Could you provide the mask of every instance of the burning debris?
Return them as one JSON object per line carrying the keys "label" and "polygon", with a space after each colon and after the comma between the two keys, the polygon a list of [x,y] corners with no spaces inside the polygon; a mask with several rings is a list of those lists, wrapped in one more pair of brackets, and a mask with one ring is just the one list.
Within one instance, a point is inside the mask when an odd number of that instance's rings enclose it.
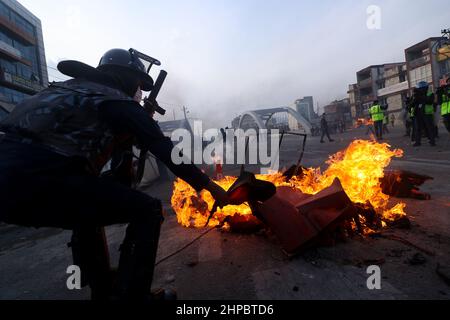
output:
{"label": "burning debris", "polygon": [[[256,227],[261,225],[261,221],[272,229],[281,241],[286,252],[293,252],[303,245],[311,241],[324,232],[340,230],[349,235],[356,231],[363,234],[372,232],[406,218],[405,205],[402,201],[390,206],[390,195],[396,196],[395,189],[409,190],[417,194],[417,187],[429,178],[408,173],[386,171],[393,157],[403,157],[403,151],[398,149],[392,150],[388,144],[381,144],[374,141],[356,140],[345,150],[332,155],[327,162],[328,168],[323,172],[318,168],[304,168],[292,171],[297,174],[290,176],[280,172],[268,175],[256,175],[257,180],[269,182],[277,187],[276,194],[267,201],[250,201],[242,204],[232,205],[213,211],[214,200],[208,191],[204,191],[199,194],[182,180],[175,181],[172,199],[172,206],[177,215],[178,221],[182,226],[200,228],[206,225],[210,227],[221,226],[226,229],[236,230],[248,224]],[[235,184],[238,178],[226,176],[216,182],[227,191]],[[212,211],[214,215],[208,223]]]}
{"label": "burning debris", "polygon": [[381,184],[382,190],[385,194],[399,198],[411,198],[419,200],[430,200],[431,196],[429,194],[421,192],[418,187],[422,185],[427,181],[433,179],[432,177],[421,175],[411,172],[407,171],[393,170],[387,170]]}
{"label": "burning debris", "polygon": [[339,226],[345,224],[346,220],[353,219],[357,214],[357,210],[343,189],[338,179],[335,179],[331,186],[314,195],[310,195],[303,193],[297,189],[290,187],[279,187],[276,195],[264,203],[257,204],[255,210],[255,214],[270,227],[280,241],[282,246],[287,253],[291,254],[295,253],[300,249],[310,245],[315,245],[318,240],[321,244],[333,237],[330,233],[334,233]]}
{"label": "burning debris", "polygon": [[373,126],[374,124],[373,120],[364,118],[359,118],[356,122],[354,126],[354,128],[359,128],[365,126]]}

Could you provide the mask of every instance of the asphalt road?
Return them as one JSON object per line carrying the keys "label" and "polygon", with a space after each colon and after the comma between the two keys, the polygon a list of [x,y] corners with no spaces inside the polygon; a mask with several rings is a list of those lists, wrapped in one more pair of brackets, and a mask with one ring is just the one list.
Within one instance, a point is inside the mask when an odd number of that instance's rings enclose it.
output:
{"label": "asphalt road", "polygon": [[[380,238],[366,238],[356,237],[338,245],[312,249],[295,258],[286,258],[275,238],[261,234],[245,235],[214,231],[176,256],[157,266],[154,285],[175,288],[181,299],[450,299],[450,287],[444,281],[444,276],[450,277],[450,172],[450,136],[442,131],[437,147],[433,148],[425,144],[416,150],[404,136],[402,128],[397,128],[385,138],[394,147],[405,150],[405,156],[392,162],[391,167],[410,170],[431,176],[435,179],[421,188],[432,195],[432,201],[406,200],[408,215],[412,222],[411,230],[395,229],[383,231],[387,235],[393,235],[408,240],[411,244]],[[66,288],[66,268],[72,264],[70,252],[66,245],[70,237],[70,232],[51,229],[34,230],[12,226],[0,225],[0,299],[89,299],[89,289],[70,291]],[[175,216],[170,207],[171,182],[153,184],[144,191],[163,200],[166,210],[166,220],[164,224],[160,244],[159,259],[181,248],[205,230],[187,229],[178,225]],[[309,138],[303,164],[307,166],[321,166],[329,155],[343,149],[355,138],[368,139],[363,128],[334,136],[336,143],[319,144],[319,138]],[[287,137],[283,146],[280,160],[283,167],[296,162],[300,144],[298,138]],[[123,237],[124,226],[114,226],[107,229],[113,263],[117,263],[119,245]],[[367,265],[380,264],[382,279],[380,290],[368,290],[366,283],[368,276]],[[225,174],[237,174],[238,166],[225,166]],[[436,272],[438,265],[441,276]]]}

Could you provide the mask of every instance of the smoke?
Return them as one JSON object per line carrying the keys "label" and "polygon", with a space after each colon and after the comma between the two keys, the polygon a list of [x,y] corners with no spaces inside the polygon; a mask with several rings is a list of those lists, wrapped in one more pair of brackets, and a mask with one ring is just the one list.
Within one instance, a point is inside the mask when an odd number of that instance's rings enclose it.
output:
{"label": "smoke", "polygon": [[374,4],[371,0],[357,1],[259,1],[253,0],[232,2],[223,0],[211,1],[148,1],[128,0],[125,10],[123,1],[109,1],[106,9],[104,2],[80,0],[76,3],[78,12],[83,12],[83,23],[68,26],[64,17],[58,17],[58,12],[67,12],[73,1],[29,0],[20,1],[42,20],[47,54],[56,62],[58,57],[68,57],[96,65],[101,55],[110,48],[118,47],[127,48],[132,47],[161,60],[169,75],[160,97],[161,104],[168,109],[167,116],[160,120],[172,120],[174,111],[178,119],[182,116],[181,106],[187,106],[190,116],[201,119],[211,127],[228,127],[232,119],[244,111],[257,109],[292,105],[295,100],[304,96],[312,96],[322,106],[334,100],[346,97],[349,84],[356,82],[356,72],[370,65],[404,61],[404,49],[431,36],[438,36],[442,28],[449,27],[450,15],[446,0],[416,1],[396,0],[380,0],[375,3],[381,10],[380,30],[367,29],[367,8]]}

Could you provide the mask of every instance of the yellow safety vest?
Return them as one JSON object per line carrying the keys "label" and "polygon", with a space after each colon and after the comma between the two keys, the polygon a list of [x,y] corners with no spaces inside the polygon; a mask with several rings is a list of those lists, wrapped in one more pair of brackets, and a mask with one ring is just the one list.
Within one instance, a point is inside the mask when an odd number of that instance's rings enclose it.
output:
{"label": "yellow safety vest", "polygon": [[[434,108],[433,104],[429,104],[425,105],[425,115],[434,115]],[[432,96],[432,93],[428,93],[427,95],[428,97]]]}
{"label": "yellow safety vest", "polygon": [[383,121],[384,119],[384,113],[381,109],[381,106],[379,105],[374,105],[370,108],[369,112],[373,121]]}
{"label": "yellow safety vest", "polygon": [[441,113],[442,116],[446,115],[450,113],[450,101],[449,97],[450,93],[450,89],[447,94],[443,94],[442,96]]}

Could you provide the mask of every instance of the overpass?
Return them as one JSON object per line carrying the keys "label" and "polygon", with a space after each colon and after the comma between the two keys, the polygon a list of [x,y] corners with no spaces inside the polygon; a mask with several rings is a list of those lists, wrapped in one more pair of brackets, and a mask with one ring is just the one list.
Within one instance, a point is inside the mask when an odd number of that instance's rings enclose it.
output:
{"label": "overpass", "polygon": [[250,120],[255,124],[255,128],[264,129],[269,129],[269,121],[273,118],[275,114],[286,113],[294,118],[299,124],[302,128],[307,134],[311,134],[312,125],[299,113],[295,110],[291,108],[287,107],[280,107],[278,108],[274,108],[251,111],[244,112],[240,117],[239,124],[238,128],[243,128],[244,123]]}

